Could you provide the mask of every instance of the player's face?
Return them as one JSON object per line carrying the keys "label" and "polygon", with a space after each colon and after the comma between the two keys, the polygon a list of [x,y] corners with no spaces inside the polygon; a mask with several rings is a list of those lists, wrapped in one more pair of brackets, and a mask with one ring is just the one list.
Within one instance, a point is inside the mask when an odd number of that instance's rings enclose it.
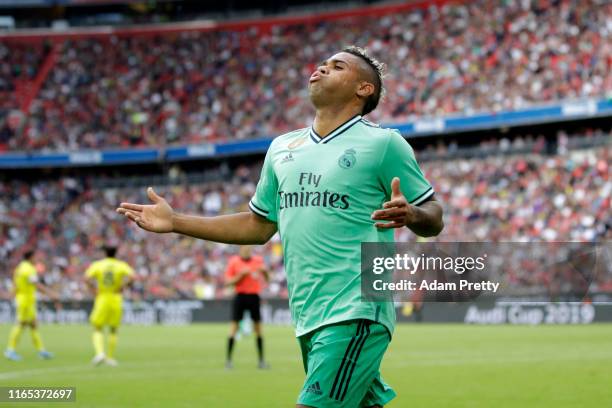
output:
{"label": "player's face", "polygon": [[316,107],[345,103],[351,100],[355,95],[361,81],[359,69],[359,64],[358,57],[348,53],[340,52],[320,64],[312,74],[309,80],[309,92],[312,103]]}

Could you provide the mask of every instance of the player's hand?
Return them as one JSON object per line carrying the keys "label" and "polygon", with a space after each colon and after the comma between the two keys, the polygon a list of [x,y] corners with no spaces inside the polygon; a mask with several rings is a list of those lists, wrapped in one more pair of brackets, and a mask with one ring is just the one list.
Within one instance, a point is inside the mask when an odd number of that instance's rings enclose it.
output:
{"label": "player's hand", "polygon": [[155,193],[152,187],[147,188],[147,194],[153,205],[145,205],[129,203],[121,203],[119,207],[115,210],[120,214],[124,215],[132,221],[136,223],[139,227],[148,231],[160,233],[173,232],[173,210],[166,200]]}
{"label": "player's hand", "polygon": [[394,228],[400,228],[409,225],[415,220],[417,215],[415,207],[409,204],[405,197],[400,190],[400,181],[398,177],[394,177],[391,183],[391,190],[392,192],[390,201],[383,203],[383,209],[372,212],[371,218],[374,220],[387,221],[375,223],[375,227],[383,229]]}

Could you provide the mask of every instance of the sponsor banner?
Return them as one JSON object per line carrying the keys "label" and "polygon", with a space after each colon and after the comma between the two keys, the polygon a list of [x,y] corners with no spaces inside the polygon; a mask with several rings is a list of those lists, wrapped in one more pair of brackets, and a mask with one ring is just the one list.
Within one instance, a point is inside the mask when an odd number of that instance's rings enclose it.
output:
{"label": "sponsor banner", "polygon": [[612,302],[596,303],[558,302],[526,302],[502,301],[496,302],[477,301],[468,303],[432,303],[414,304],[409,302],[398,306],[397,311],[398,322],[455,323],[490,325],[508,324],[513,325],[545,325],[607,323],[612,322]]}
{"label": "sponsor banner", "polygon": [[526,324],[530,325],[551,324],[586,324],[593,323],[595,319],[595,306],[589,303],[582,304],[561,302],[561,303],[538,304],[524,303],[498,303],[491,309],[479,307],[477,304],[470,305],[467,310],[464,319],[464,323],[479,324]]}
{"label": "sponsor banner", "polygon": [[593,100],[585,100],[587,101],[570,102],[564,103],[561,108],[563,116],[592,116],[596,114],[598,109],[597,101]]}
{"label": "sponsor banner", "polygon": [[[187,147],[186,154],[189,157],[209,157],[215,155],[215,144],[204,144],[202,145],[195,145]],[[182,157],[179,155],[175,155],[180,159]],[[168,152],[168,156],[170,157],[170,152]]]}
{"label": "sponsor banner", "polygon": [[443,118],[434,118],[430,119],[426,119],[416,120],[413,125],[414,125],[414,131],[417,133],[427,133],[431,132],[432,133],[442,132],[445,128],[445,122]]}
{"label": "sponsor banner", "polygon": [[82,151],[69,154],[69,162],[73,164],[78,164],[89,165],[98,164],[102,162],[103,156],[101,152],[97,151]]}
{"label": "sponsor banner", "polygon": [[[225,322],[230,320],[232,300],[222,300],[207,301],[197,300],[161,300],[132,302],[124,300],[122,324],[147,325],[185,325],[198,322]],[[38,321],[47,324],[51,323],[66,324],[89,324],[89,315],[93,306],[93,301],[68,301],[57,304],[53,302],[41,301],[37,303]],[[278,324],[287,325],[291,324],[291,316],[287,300],[281,299],[263,299],[261,309],[263,322],[267,324]],[[14,302],[9,301],[0,301],[0,324],[13,323],[15,316]]]}
{"label": "sponsor banner", "polygon": [[[612,322],[612,295],[601,294],[600,298],[608,300],[597,303],[514,301],[510,300],[490,301],[480,299],[474,302],[452,303],[417,303],[409,302],[396,304],[397,317],[398,323],[419,323],[512,324],[542,325],[549,324],[584,324]],[[158,300],[142,302],[124,302],[123,317],[123,324],[134,325],[185,325],[195,323],[215,322],[220,323],[230,321],[232,300],[201,301],[197,300]],[[38,302],[38,320],[45,324],[88,324],[92,301],[63,302],[58,310],[53,302]],[[287,299],[263,299],[261,307],[263,324],[284,325],[291,325],[291,315]],[[15,314],[13,303],[8,301],[0,301],[0,325],[13,323]]]}

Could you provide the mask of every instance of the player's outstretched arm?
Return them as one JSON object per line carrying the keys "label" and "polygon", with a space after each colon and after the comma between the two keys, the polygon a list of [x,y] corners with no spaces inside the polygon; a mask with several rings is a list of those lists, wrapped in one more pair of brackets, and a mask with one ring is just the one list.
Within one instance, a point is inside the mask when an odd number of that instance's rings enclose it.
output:
{"label": "player's outstretched arm", "polygon": [[136,223],[139,227],[148,231],[160,233],[174,232],[210,241],[234,244],[262,244],[268,241],[276,231],[276,224],[265,219],[251,212],[247,212],[211,217],[203,217],[176,213],[165,199],[155,193],[150,186],[147,190],[147,195],[153,204],[147,205],[128,203],[122,203],[116,211]]}

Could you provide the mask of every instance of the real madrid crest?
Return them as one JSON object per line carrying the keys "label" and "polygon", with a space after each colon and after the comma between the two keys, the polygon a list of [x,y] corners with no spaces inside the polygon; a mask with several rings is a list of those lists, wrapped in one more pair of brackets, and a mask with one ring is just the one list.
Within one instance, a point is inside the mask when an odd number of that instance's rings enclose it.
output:
{"label": "real madrid crest", "polygon": [[340,167],[345,169],[349,169],[354,167],[356,163],[356,151],[353,149],[349,149],[344,152],[345,153],[338,158],[338,163]]}

